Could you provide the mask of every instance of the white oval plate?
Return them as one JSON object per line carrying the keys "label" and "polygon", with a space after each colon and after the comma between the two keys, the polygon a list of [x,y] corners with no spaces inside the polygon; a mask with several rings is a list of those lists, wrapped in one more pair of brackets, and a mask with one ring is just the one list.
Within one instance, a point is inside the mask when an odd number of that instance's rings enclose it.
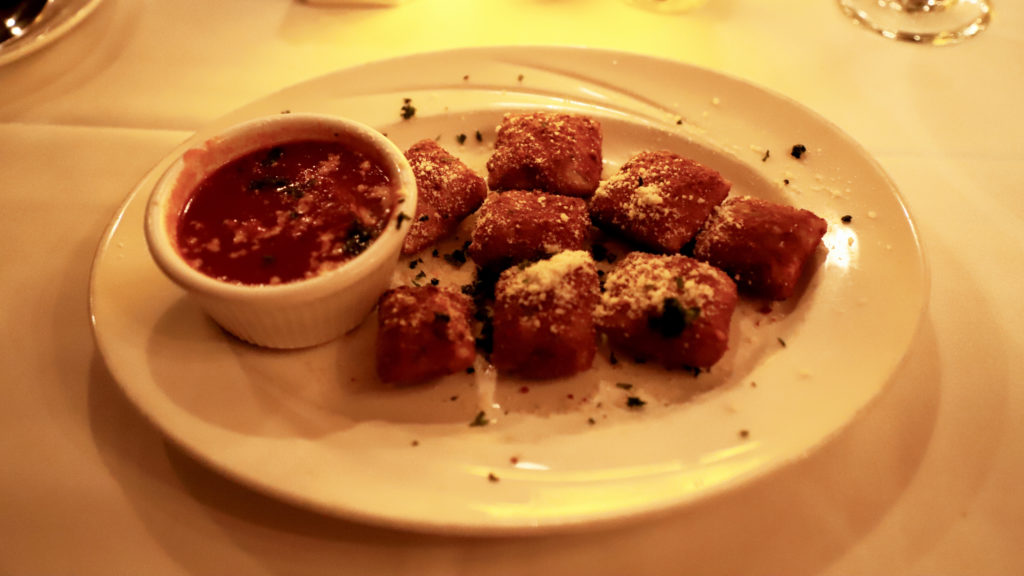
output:
{"label": "white oval plate", "polygon": [[[213,468],[256,489],[323,512],[394,527],[453,533],[533,532],[617,520],[688,504],[747,482],[807,454],[847,425],[884,387],[913,338],[926,299],[927,277],[915,230],[892,182],[868,154],[835,126],[792,101],[733,78],[678,63],[627,54],[584,49],[531,47],[474,49],[413,56],[340,71],[267,96],[194,135],[194,141],[241,119],[286,111],[340,114],[377,126],[404,148],[421,137],[435,138],[482,173],[500,115],[507,110],[543,107],[577,110],[601,118],[608,172],[640,148],[672,148],[718,169],[734,183],[733,194],[751,194],[810,209],[829,221],[829,230],[799,297],[765,314],[758,303],[744,302],[733,321],[730,352],[711,372],[695,377],[621,359],[614,366],[603,352],[592,370],[565,381],[523,383],[502,377],[495,384],[482,369],[414,387],[395,388],[379,384],[372,365],[375,317],[341,340],[311,350],[284,352],[255,349],[227,337],[157,270],[146,249],[142,224],[146,196],[171,157],[156,167],[129,196],[100,245],[92,276],[91,311],[99,350],[129,399],[167,436]],[[403,265],[395,282],[408,281],[420,272],[456,284],[468,281],[469,265],[459,269],[427,252],[415,270]],[[411,120],[399,117],[405,98],[417,111]],[[481,409],[487,411],[489,426],[469,426]],[[808,148],[801,160],[789,155],[796,143]],[[627,407],[630,395],[646,402],[642,407]]]}

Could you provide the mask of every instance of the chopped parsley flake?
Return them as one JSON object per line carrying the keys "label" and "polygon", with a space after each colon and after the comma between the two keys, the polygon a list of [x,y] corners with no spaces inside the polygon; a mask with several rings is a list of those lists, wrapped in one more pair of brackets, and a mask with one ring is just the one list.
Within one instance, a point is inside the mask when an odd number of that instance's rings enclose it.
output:
{"label": "chopped parsley flake", "polygon": [[647,403],[638,397],[634,396],[628,396],[627,399],[627,406],[631,408],[637,408],[642,407]]}
{"label": "chopped parsley flake", "polygon": [[768,150],[766,149],[764,154],[761,159],[762,162],[766,162],[769,159],[770,155],[770,150]]}
{"label": "chopped parsley flake", "polygon": [[852,215],[845,215],[840,218],[842,222],[847,224],[851,223],[853,219]]}
{"label": "chopped parsley flake", "polygon": [[421,285],[420,280],[426,277],[426,273],[424,271],[420,270],[417,274],[411,281],[412,285],[416,287],[420,287]]}
{"label": "chopped parsley flake", "polygon": [[466,249],[468,250],[469,242],[466,242],[462,248],[453,250],[452,252],[443,255],[445,261],[455,266],[459,267],[467,262]]}
{"label": "chopped parsley flake", "polygon": [[626,390],[632,389],[633,387],[634,386],[630,383],[620,382],[615,384],[616,387]]}
{"label": "chopped parsley flake", "polygon": [[275,165],[280,160],[283,155],[283,150],[280,146],[276,146],[269,149],[267,155],[260,163],[263,167],[269,167]]}
{"label": "chopped parsley flake", "polygon": [[470,422],[469,426],[474,427],[480,426],[484,426],[489,425],[490,421],[487,417],[485,412],[482,410],[477,413],[477,414],[473,421]]}
{"label": "chopped parsley flake", "polygon": [[456,141],[461,145],[465,143],[467,139],[467,138],[466,134],[462,133],[461,133],[456,136]]}
{"label": "chopped parsley flake", "polygon": [[346,252],[350,254],[357,255],[363,252],[369,245],[373,241],[374,237],[373,231],[360,226],[358,223],[353,225],[353,229],[349,231],[349,235],[344,241],[343,247]]}
{"label": "chopped parsley flake", "polygon": [[648,320],[648,326],[654,331],[666,338],[673,338],[678,336],[700,316],[700,307],[685,307],[675,298],[664,299],[662,314],[658,316],[651,316]]}
{"label": "chopped parsley flake", "polygon": [[289,181],[284,179],[276,178],[258,178],[251,181],[248,186],[248,190],[258,192],[265,188],[270,187],[274,188],[275,190],[279,190],[289,185]]}
{"label": "chopped parsley flake", "polygon": [[801,144],[797,144],[792,147],[791,154],[794,158],[800,159],[807,150],[805,146]]}
{"label": "chopped parsley flake", "polygon": [[405,213],[401,211],[396,219],[396,229],[400,230],[404,221],[411,218]]}
{"label": "chopped parsley flake", "polygon": [[786,347],[786,342],[783,338],[779,337],[777,339],[779,343],[782,347]]}
{"label": "chopped parsley flake", "polygon": [[500,479],[497,475],[492,472],[488,474],[488,480],[491,482],[498,482]]}
{"label": "chopped parsley flake", "polygon": [[317,183],[315,178],[310,178],[302,182],[291,182],[284,186],[278,188],[277,192],[282,193],[297,200],[303,198],[306,190],[310,189],[312,187]]}
{"label": "chopped parsley flake", "polygon": [[406,120],[411,119],[416,113],[416,109],[411,103],[411,98],[403,98],[403,104],[401,108],[401,117]]}

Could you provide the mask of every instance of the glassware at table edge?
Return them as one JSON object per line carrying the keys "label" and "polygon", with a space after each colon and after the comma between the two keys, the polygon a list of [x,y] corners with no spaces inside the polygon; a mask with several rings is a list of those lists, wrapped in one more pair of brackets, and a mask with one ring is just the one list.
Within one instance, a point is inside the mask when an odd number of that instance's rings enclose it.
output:
{"label": "glassware at table edge", "polygon": [[645,10],[662,13],[680,13],[689,11],[700,7],[707,3],[708,0],[624,0],[629,4],[636,6]]}
{"label": "glassware at table edge", "polygon": [[22,36],[0,44],[0,66],[29,55],[55,42],[93,13],[102,0],[52,0]]}
{"label": "glassware at table edge", "polygon": [[838,0],[841,9],[858,23],[888,38],[924,44],[939,45],[953,44],[975,36],[987,27],[991,18],[991,3],[987,0]]}

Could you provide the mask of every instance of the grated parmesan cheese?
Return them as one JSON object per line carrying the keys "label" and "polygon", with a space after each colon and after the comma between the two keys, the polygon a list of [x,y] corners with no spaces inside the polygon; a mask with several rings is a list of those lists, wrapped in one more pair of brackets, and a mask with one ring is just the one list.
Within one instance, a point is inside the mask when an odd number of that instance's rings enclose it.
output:
{"label": "grated parmesan cheese", "polygon": [[[664,256],[642,253],[630,253],[618,267],[606,276],[605,289],[596,312],[597,317],[607,317],[624,312],[628,317],[637,318],[662,309],[666,300],[672,298],[678,299],[683,306],[703,308],[715,297],[715,289],[704,278],[711,266],[679,255]],[[693,263],[684,270],[679,264],[686,261]]]}
{"label": "grated parmesan cheese", "polygon": [[560,290],[569,274],[584,267],[596,268],[591,256],[587,251],[574,250],[559,253],[546,260],[539,261],[522,269],[513,268],[503,273],[503,289],[506,295],[524,302],[546,300],[550,293],[557,299],[567,297],[567,291]]}

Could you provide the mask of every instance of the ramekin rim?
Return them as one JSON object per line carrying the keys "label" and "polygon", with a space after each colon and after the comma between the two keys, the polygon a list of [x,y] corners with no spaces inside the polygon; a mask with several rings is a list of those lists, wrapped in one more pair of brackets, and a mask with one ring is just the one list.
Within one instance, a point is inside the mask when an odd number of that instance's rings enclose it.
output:
{"label": "ramekin rim", "polygon": [[[145,235],[151,254],[158,265],[169,278],[181,287],[199,294],[239,301],[263,301],[279,299],[312,300],[333,294],[368,277],[395,245],[403,243],[415,213],[417,196],[416,181],[407,159],[397,145],[381,133],[364,123],[340,116],[312,113],[287,113],[253,118],[236,124],[183,148],[154,185],[146,208]],[[395,180],[396,208],[391,213],[384,229],[362,253],[336,267],[312,277],[278,284],[246,284],[229,282],[208,276],[188,264],[178,250],[167,227],[166,202],[176,186],[170,178],[177,178],[184,166],[184,156],[188,151],[201,148],[213,141],[221,143],[233,138],[239,138],[272,124],[280,123],[309,124],[311,130],[328,126],[341,129],[348,137],[366,142],[381,155],[391,178]],[[276,143],[272,141],[257,144],[247,150],[253,150]],[[280,140],[287,143],[301,138],[297,136]]]}

